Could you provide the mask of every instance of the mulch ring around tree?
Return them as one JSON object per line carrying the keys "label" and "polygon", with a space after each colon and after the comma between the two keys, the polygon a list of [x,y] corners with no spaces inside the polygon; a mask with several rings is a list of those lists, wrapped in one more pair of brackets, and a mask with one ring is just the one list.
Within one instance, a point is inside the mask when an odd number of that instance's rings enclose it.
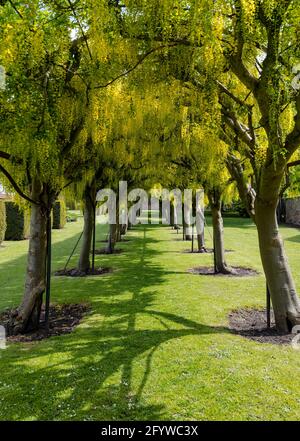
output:
{"label": "mulch ring around tree", "polygon": [[197,275],[213,276],[218,277],[243,277],[256,276],[260,274],[255,270],[250,268],[240,267],[230,267],[231,272],[227,274],[219,273],[215,273],[213,267],[196,267],[188,270],[189,273]]}
{"label": "mulch ring around tree", "polygon": [[82,277],[99,276],[111,273],[113,272],[113,269],[108,267],[99,267],[101,268],[96,268],[94,271],[90,270],[87,272],[80,271],[80,270],[76,268],[70,269],[66,269],[60,270],[55,272],[54,275],[59,277],[63,276],[68,277],[74,277],[74,278],[78,277]]}
{"label": "mulch ring around tree", "polygon": [[[205,250],[203,250],[199,251],[196,246],[193,252],[191,249],[189,249],[182,251],[182,253],[189,254],[205,254],[203,255],[209,254],[213,254],[214,250],[211,248],[205,248]],[[227,249],[229,250],[225,250],[225,253],[232,253],[235,251],[233,250]]]}
{"label": "mulch ring around tree", "polygon": [[267,313],[265,309],[246,308],[233,311],[229,314],[229,328],[231,332],[257,342],[262,343],[270,343],[280,345],[286,345],[291,344],[292,340],[296,335],[291,334],[281,334],[276,331],[273,311],[271,314],[271,328],[267,328]]}
{"label": "mulch ring around tree", "polygon": [[[47,330],[44,323],[45,317],[45,312],[44,308],[42,308],[40,330],[24,334],[6,337],[8,342],[30,342],[43,340],[53,336],[57,336],[71,333],[78,326],[85,315],[89,312],[90,308],[88,304],[66,304],[62,305],[51,305],[49,313],[49,329]],[[8,329],[8,324],[11,317],[17,313],[16,309],[11,310],[7,310],[0,315],[0,322],[4,327]]]}
{"label": "mulch ring around tree", "polygon": [[124,250],[120,249],[114,249],[112,253],[108,252],[105,247],[101,249],[95,250],[95,255],[107,255],[120,254],[124,252]]}
{"label": "mulch ring around tree", "polygon": [[[125,239],[121,238],[123,239],[117,243],[127,243],[132,241],[132,239]],[[104,240],[106,239],[102,240],[97,240],[97,243],[106,243],[107,245],[108,241],[109,240]]]}

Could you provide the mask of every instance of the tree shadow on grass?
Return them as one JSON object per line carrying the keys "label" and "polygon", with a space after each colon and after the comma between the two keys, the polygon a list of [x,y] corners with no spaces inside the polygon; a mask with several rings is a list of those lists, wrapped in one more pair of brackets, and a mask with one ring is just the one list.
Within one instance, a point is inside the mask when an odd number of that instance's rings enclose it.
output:
{"label": "tree shadow on grass", "polygon": [[247,218],[243,218],[239,217],[235,218],[231,217],[225,217],[224,220],[224,225],[226,229],[256,229],[256,227],[254,223],[251,219]]}
{"label": "tree shadow on grass", "polygon": [[300,244],[300,231],[299,234],[295,236],[283,239],[285,240],[285,242],[289,242],[298,243]]}
{"label": "tree shadow on grass", "polygon": [[[156,287],[163,283],[168,273],[156,263],[158,253],[153,246],[157,240],[147,236],[147,227],[141,235],[133,238],[134,249],[129,253],[109,257],[99,256],[102,265],[107,265],[106,260],[120,269],[113,274],[100,278],[92,278],[65,284],[61,301],[83,299],[91,304],[92,312],[74,333],[66,336],[52,338],[47,341],[35,344],[11,346],[0,360],[3,374],[2,383],[2,414],[7,419],[19,420],[26,419],[49,420],[154,420],[163,419],[166,408],[163,401],[159,402],[159,396],[154,404],[149,404],[143,394],[151,373],[151,369],[155,353],[160,346],[166,342],[194,335],[198,336],[214,333],[230,333],[227,328],[206,326],[181,316],[155,309]],[[135,371],[139,367],[138,375]]]}

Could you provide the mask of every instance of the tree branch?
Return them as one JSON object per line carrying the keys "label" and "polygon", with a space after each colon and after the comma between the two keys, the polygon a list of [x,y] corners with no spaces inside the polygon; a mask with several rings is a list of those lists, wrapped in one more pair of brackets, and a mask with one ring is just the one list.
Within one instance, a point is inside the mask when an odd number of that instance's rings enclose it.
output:
{"label": "tree branch", "polygon": [[300,146],[300,90],[297,96],[295,103],[297,111],[297,112],[294,118],[295,125],[293,130],[292,131],[287,137],[285,143],[285,149],[290,153],[288,154],[292,155],[296,149]]}
{"label": "tree branch", "polygon": [[240,137],[242,141],[252,149],[253,147],[253,143],[254,141],[250,134],[250,129],[240,122],[237,118],[233,111],[227,107],[224,103],[221,102],[222,108],[222,113],[224,117],[225,121],[234,132]]}
{"label": "tree branch", "polygon": [[300,164],[300,160],[296,160],[296,161],[291,162],[287,164],[287,167],[288,169],[292,167],[299,166]]}
{"label": "tree branch", "polygon": [[226,164],[228,170],[230,174],[237,184],[237,186],[240,197],[244,203],[248,213],[255,222],[255,203],[256,193],[253,187],[246,181],[242,165],[239,159],[231,153],[227,155]]}
{"label": "tree branch", "polygon": [[0,171],[4,174],[15,190],[22,198],[33,204],[37,205],[41,205],[39,202],[35,201],[25,194],[20,188],[8,171],[0,164]]}
{"label": "tree branch", "polygon": [[8,0],[10,4],[20,18],[23,19],[23,16],[19,11],[12,1],[13,0]]}
{"label": "tree branch", "polygon": [[168,44],[160,46],[153,48],[141,57],[135,65],[126,71],[116,77],[105,84],[101,85],[94,86],[93,89],[100,89],[105,88],[111,85],[123,77],[127,76],[130,73],[135,70],[138,66],[142,64],[146,58],[147,58],[152,54],[162,49],[175,47],[179,45],[179,43],[171,43],[173,44]]}
{"label": "tree branch", "polygon": [[231,92],[223,84],[217,80],[216,82],[219,87],[220,91],[224,93],[237,103],[239,105],[243,107],[246,107],[249,112],[249,109],[251,109],[251,106],[245,102],[248,97],[249,97],[249,93],[247,96],[245,100],[244,101],[237,97]]}
{"label": "tree branch", "polygon": [[84,126],[84,120],[82,120],[78,126],[71,131],[71,133],[69,141],[66,143],[65,144],[62,149],[62,156],[65,157],[70,151],[78,140]]}
{"label": "tree branch", "polygon": [[0,158],[8,160],[11,160],[11,156],[10,154],[6,152],[0,151]]}
{"label": "tree branch", "polygon": [[68,3],[77,22],[80,29],[81,33],[86,45],[90,58],[93,62],[93,59],[91,51],[88,43],[88,39],[85,33],[80,21],[78,17],[75,9],[73,4],[72,4],[71,0],[67,0]]}

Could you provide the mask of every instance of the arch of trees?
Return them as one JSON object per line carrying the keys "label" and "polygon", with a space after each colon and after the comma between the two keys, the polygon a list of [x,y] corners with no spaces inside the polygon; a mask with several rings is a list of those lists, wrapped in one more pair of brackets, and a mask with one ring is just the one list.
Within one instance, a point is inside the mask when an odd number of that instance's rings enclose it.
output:
{"label": "arch of trees", "polygon": [[[300,10],[297,0],[103,0],[96,3],[91,0],[53,0],[17,2],[2,0],[0,4],[0,49],[1,79],[0,102],[0,160],[1,182],[31,208],[31,229],[25,287],[17,315],[11,319],[11,333],[24,332],[38,327],[44,294],[49,291],[49,257],[51,242],[49,223],[52,207],[59,194],[67,188],[84,201],[85,228],[78,267],[83,272],[91,271],[90,252],[94,226],[95,199],[97,190],[104,187],[118,188],[118,181],[126,180],[131,188],[142,186],[149,188],[159,181],[162,186],[203,188],[209,200],[213,217],[217,272],[231,272],[225,260],[221,206],[224,196],[238,192],[257,228],[261,258],[272,301],[277,328],[285,333],[300,322],[300,303],[278,228],[276,213],[278,201],[287,186],[290,165],[298,160],[300,141],[300,88],[297,76],[300,58],[299,29]],[[108,251],[112,251],[122,226],[111,225]]]}

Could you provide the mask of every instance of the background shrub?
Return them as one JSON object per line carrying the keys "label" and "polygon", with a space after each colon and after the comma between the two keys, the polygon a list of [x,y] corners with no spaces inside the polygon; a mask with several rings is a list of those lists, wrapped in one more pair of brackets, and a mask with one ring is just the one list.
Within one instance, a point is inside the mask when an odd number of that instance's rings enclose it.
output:
{"label": "background shrub", "polygon": [[30,220],[29,211],[21,208],[14,202],[9,201],[5,203],[6,209],[6,222],[7,226],[5,236],[5,240],[10,241],[18,241],[26,239],[29,237],[30,225]]}
{"label": "background shrub", "polygon": [[66,223],[67,219],[66,212],[66,208],[65,201],[63,200],[59,200],[54,203],[53,210],[53,229],[63,229]]}

